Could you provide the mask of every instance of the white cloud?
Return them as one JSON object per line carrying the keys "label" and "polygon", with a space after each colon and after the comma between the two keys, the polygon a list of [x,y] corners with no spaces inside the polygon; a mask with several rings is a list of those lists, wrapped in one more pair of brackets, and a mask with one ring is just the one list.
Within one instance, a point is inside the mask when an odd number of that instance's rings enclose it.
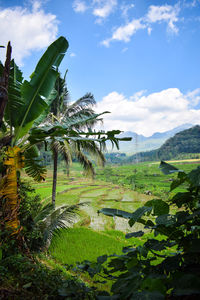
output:
{"label": "white cloud", "polygon": [[76,54],[72,52],[71,54],[70,52],[70,57],[76,57]]}
{"label": "white cloud", "polygon": [[113,11],[117,4],[117,0],[94,0],[93,3],[94,5],[97,4],[97,8],[96,6],[93,10],[93,15],[94,15],[100,18],[105,18],[109,16]]}
{"label": "white cloud", "polygon": [[104,97],[97,105],[98,112],[106,111],[110,111],[111,113],[104,116],[104,127],[106,130],[119,129],[125,131],[134,131],[139,134],[143,134],[147,136],[151,135],[155,132],[163,132],[185,123],[197,124],[200,123],[200,109],[195,109],[191,104],[191,99],[199,101],[200,97],[200,89],[195,90],[185,95],[177,88],[171,88],[144,96],[145,91],[141,91],[128,98],[123,95],[116,92],[113,92]]}
{"label": "white cloud", "polygon": [[120,41],[129,42],[133,34],[134,35],[139,29],[143,29],[147,27],[146,26],[145,24],[142,24],[141,19],[135,19],[133,20],[124,26],[118,27],[114,32],[112,35],[112,37],[103,41],[102,42],[103,45],[108,47],[109,46],[111,41],[117,40]]}
{"label": "white cloud", "polygon": [[186,97],[190,102],[191,106],[197,106],[200,102],[200,88],[198,88],[194,90],[190,92],[189,91],[186,95]]}
{"label": "white cloud", "polygon": [[84,1],[79,0],[75,0],[73,3],[72,8],[73,6],[74,11],[80,13],[84,13],[88,8]]}
{"label": "white cloud", "polygon": [[192,8],[198,5],[199,1],[200,0],[194,0],[190,1],[184,0],[183,3],[184,7],[188,8]]}
{"label": "white cloud", "polygon": [[178,16],[180,9],[179,5],[173,5],[175,6],[167,5],[159,6],[151,5],[148,9],[148,10],[147,14],[142,17],[138,19],[132,19],[132,21],[128,22],[124,25],[120,26],[116,29],[115,30],[110,38],[106,39],[101,42],[104,46],[109,47],[110,43],[115,40],[120,41],[128,42],[132,39],[131,38],[139,29],[143,29],[147,28],[148,35],[150,35],[152,30],[152,24],[155,23],[159,23],[163,22],[167,23],[167,27],[168,31],[174,33],[178,33],[178,28],[175,24],[179,21]]}
{"label": "white cloud", "polygon": [[[7,45],[7,43],[10,39],[12,46],[12,56],[19,65],[22,65],[24,58],[30,55],[33,50],[40,50],[48,46],[51,42],[55,40],[58,30],[58,22],[55,15],[49,13],[45,13],[41,8],[41,1],[33,1],[32,9],[17,7],[6,8],[0,10],[0,27],[1,45]],[[4,61],[5,57],[5,50],[4,52],[4,56],[1,50],[0,59]]]}
{"label": "white cloud", "polygon": [[146,16],[146,20],[148,23],[165,22],[168,24],[168,28],[171,32],[178,33],[178,29],[175,24],[178,20],[178,16],[180,9],[178,5],[173,6],[169,5],[158,6],[152,5],[151,5]]}
{"label": "white cloud", "polygon": [[153,28],[149,27],[147,29],[148,35],[151,35],[152,29]]}
{"label": "white cloud", "polygon": [[132,3],[130,4],[122,4],[120,8],[121,8],[122,13],[122,17],[126,19],[128,18],[128,14],[129,10],[130,10],[136,6]]}

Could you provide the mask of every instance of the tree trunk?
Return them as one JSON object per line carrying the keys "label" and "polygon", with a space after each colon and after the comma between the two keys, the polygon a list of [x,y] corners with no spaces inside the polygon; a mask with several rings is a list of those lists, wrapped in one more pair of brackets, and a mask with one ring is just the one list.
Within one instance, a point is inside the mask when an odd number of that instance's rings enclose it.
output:
{"label": "tree trunk", "polygon": [[69,179],[70,174],[69,163],[66,164],[67,174],[67,178]]}
{"label": "tree trunk", "polygon": [[20,225],[20,221],[18,216],[19,212],[20,199],[19,197],[17,183],[17,170],[19,170],[25,165],[21,156],[21,149],[16,146],[14,147],[9,147],[6,153],[6,157],[3,163],[6,168],[6,174],[1,180],[1,185],[0,196],[3,200],[1,204],[2,208],[3,220],[4,227],[10,231],[11,236],[15,236],[19,234],[22,228]]}
{"label": "tree trunk", "polygon": [[8,85],[10,69],[11,55],[12,47],[11,49],[10,41],[7,46],[7,48],[6,59],[4,68],[2,77],[0,79],[0,128],[2,125],[4,113],[8,99]]}
{"label": "tree trunk", "polygon": [[52,203],[55,209],[56,192],[57,178],[57,171],[58,157],[58,153],[56,149],[53,149],[53,179],[52,194]]}

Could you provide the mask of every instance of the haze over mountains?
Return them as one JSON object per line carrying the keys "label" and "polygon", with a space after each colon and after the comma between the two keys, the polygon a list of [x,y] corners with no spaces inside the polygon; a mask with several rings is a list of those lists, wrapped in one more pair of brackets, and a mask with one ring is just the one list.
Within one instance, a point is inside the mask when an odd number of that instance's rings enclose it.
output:
{"label": "haze over mountains", "polygon": [[[129,154],[133,154],[137,152],[147,151],[157,149],[164,144],[165,141],[171,137],[172,137],[177,133],[184,130],[188,129],[194,126],[195,125],[189,124],[183,124],[183,125],[176,127],[173,129],[162,133],[158,132],[154,133],[152,136],[148,137],[143,136],[131,131],[124,132],[119,135],[119,137],[132,137],[132,141],[126,142],[120,142],[120,148],[119,152],[123,152]],[[112,151],[110,145],[108,145],[108,151],[114,152]]]}

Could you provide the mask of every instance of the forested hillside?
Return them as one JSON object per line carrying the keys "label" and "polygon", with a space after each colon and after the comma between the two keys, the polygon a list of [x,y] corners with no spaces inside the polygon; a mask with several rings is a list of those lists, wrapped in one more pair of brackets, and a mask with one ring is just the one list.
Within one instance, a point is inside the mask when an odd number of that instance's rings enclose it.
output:
{"label": "forested hillside", "polygon": [[198,125],[195,126],[191,128],[180,132],[174,135],[175,136],[170,138],[158,149],[154,150],[145,152],[141,152],[133,155],[126,159],[130,162],[139,161],[166,160],[172,159],[180,157],[183,154],[189,154],[200,153],[200,126]]}

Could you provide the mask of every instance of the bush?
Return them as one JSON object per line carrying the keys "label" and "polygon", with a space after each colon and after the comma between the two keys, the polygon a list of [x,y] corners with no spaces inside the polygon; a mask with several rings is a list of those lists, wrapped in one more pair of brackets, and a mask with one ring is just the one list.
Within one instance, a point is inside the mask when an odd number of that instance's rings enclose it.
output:
{"label": "bush", "polygon": [[0,280],[0,299],[47,299],[91,299],[95,299],[94,292],[90,289],[82,282],[77,280],[77,278],[73,277],[67,279],[63,277],[61,271],[53,269],[53,270],[50,269],[36,260],[30,259],[19,254],[18,255],[14,255],[0,261],[0,271],[1,275]]}

